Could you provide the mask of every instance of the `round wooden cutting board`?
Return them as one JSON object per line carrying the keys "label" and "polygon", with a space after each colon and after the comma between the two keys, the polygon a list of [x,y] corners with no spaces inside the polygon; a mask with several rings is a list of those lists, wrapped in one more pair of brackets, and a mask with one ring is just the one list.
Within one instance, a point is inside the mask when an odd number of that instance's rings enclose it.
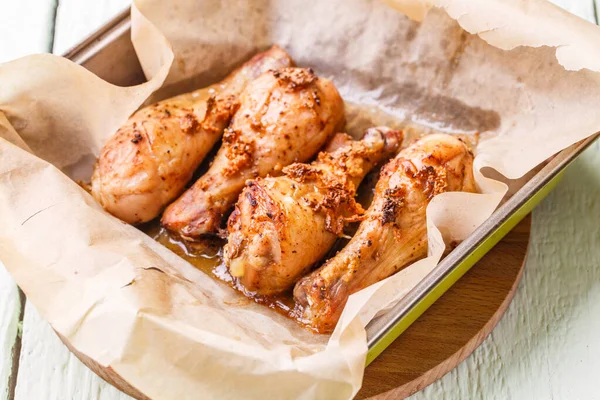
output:
{"label": "round wooden cutting board", "polygon": [[442,377],[470,355],[491,332],[501,318],[511,302],[521,278],[524,267],[531,225],[531,217],[527,216],[500,242],[474,266],[374,361],[366,369],[362,388],[356,398],[374,400],[402,399],[415,393]]}
{"label": "round wooden cutting board", "polygon": [[[415,393],[443,376],[454,368],[476,349],[493,329],[504,314],[514,295],[523,271],[532,219],[528,216],[521,222],[414,323],[366,369],[362,388],[356,398],[375,400],[401,399]],[[103,368],[86,356],[76,351],[61,336],[61,339],[78,358],[98,375],[114,386],[137,399],[146,400],[144,396],[122,379],[111,368]]]}

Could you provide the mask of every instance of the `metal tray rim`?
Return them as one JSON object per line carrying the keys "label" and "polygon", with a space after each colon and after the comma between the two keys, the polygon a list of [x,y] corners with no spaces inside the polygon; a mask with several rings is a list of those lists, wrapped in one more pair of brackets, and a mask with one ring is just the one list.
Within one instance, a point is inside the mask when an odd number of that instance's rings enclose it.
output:
{"label": "metal tray rim", "polygon": [[370,351],[386,338],[387,334],[406,316],[408,312],[419,304],[429,293],[435,287],[439,284],[464,262],[504,224],[510,220],[534,196],[547,185],[558,178],[567,166],[571,163],[600,136],[599,132],[561,151],[540,171],[521,188],[504,204],[500,207],[466,239],[441,261],[435,269],[416,286],[397,304],[384,315],[367,326],[368,346]]}
{"label": "metal tray rim", "polygon": [[[435,287],[439,284],[463,262],[500,227],[518,212],[525,203],[554,179],[589,146],[600,136],[600,132],[572,145],[556,154],[552,160],[520,189],[504,204],[500,207],[464,241],[460,244],[446,257],[439,264],[427,277],[411,290],[407,296],[383,315],[374,321],[367,325],[367,343],[370,352],[378,345],[407,314],[410,310],[418,305],[429,293]],[[63,55],[72,61],[81,64],[100,52],[116,35],[124,33],[131,28],[130,13],[130,7],[122,12],[99,29]]]}

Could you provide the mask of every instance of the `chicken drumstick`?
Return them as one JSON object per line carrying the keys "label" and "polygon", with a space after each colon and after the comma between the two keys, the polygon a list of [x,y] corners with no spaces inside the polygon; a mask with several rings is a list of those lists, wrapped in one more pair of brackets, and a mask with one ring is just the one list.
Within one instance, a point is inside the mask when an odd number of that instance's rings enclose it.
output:
{"label": "chicken drumstick", "polygon": [[131,116],[127,121],[104,146],[95,167],[91,182],[93,196],[107,211],[126,222],[134,224],[146,222],[158,216],[165,206],[181,194],[196,169],[221,136],[237,106],[237,97],[247,84],[268,70],[293,66],[291,58],[279,47],[275,46],[269,50],[254,57],[232,73],[223,81],[207,88],[180,95],[141,109]]}
{"label": "chicken drumstick", "polygon": [[472,170],[473,155],[467,146],[457,138],[446,134],[434,134],[423,138],[402,151],[384,167],[376,187],[374,200],[357,232],[348,245],[320,268],[299,281],[293,290],[297,311],[305,322],[319,332],[326,333],[333,330],[349,296],[358,291],[393,274],[407,265],[427,255],[426,208],[432,198],[440,193],[454,191],[476,192]]}
{"label": "chicken drumstick", "polygon": [[273,294],[287,290],[317,262],[322,259],[342,233],[345,223],[365,211],[354,199],[358,185],[374,165],[394,155],[398,150],[403,138],[402,132],[383,128],[372,128],[366,132],[362,140],[355,141],[345,134],[337,134],[325,152],[321,152],[316,161],[310,164],[295,163],[283,169],[284,175],[249,181],[239,198],[228,224],[229,233],[228,242],[224,249],[224,258],[232,276],[237,277],[240,283],[249,291],[264,295]]}
{"label": "chicken drumstick", "polygon": [[240,96],[240,105],[223,137],[223,143],[210,168],[199,180],[164,212],[161,223],[187,240],[193,240],[202,236],[218,234],[225,215],[234,205],[247,180],[278,172],[287,165],[294,162],[302,162],[311,158],[344,123],[344,103],[331,81],[316,76],[311,69],[286,68],[267,72],[247,86]]}

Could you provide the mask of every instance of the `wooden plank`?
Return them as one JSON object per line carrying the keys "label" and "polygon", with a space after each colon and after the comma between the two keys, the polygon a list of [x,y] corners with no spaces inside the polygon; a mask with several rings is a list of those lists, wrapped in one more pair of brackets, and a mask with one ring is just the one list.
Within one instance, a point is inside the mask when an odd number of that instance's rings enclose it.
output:
{"label": "wooden plank", "polygon": [[[577,308],[578,293],[600,279],[597,272],[597,253],[592,250],[595,242],[589,239],[591,232],[597,232],[596,223],[585,215],[598,210],[595,200],[599,196],[597,183],[600,178],[594,171],[600,171],[600,158],[596,153],[589,152],[569,170],[567,179],[534,214],[533,250],[530,255],[524,281],[514,302],[497,329],[484,345],[454,371],[424,391],[417,394],[414,398],[592,398],[599,388],[588,382],[589,392],[584,397],[585,385],[579,385],[579,391],[568,393],[568,389],[581,383],[577,375],[587,377],[599,367],[600,344],[592,346],[593,331],[593,315],[600,311],[593,301],[585,302],[583,311]],[[125,399],[126,397],[108,386],[78,362],[59,341],[48,326],[31,306],[26,307],[17,399]],[[75,4],[72,9],[79,9],[79,14],[69,11],[74,0],[62,0],[59,15],[62,24],[67,24],[72,33],[62,36],[60,27],[55,31],[55,52],[60,53],[82,39],[75,33],[84,31],[83,36],[94,30],[91,26],[100,20],[96,10],[106,4]],[[594,22],[595,13],[592,0],[561,0],[555,3]],[[574,349],[584,362],[578,368],[576,359],[563,351],[568,347]],[[565,330],[567,325],[576,326],[581,334],[570,337]],[[564,264],[575,260],[579,264],[565,274]],[[583,254],[578,253],[578,249],[589,249]],[[541,332],[547,336],[537,336]]]}
{"label": "wooden plank", "polygon": [[51,49],[54,18],[56,7],[56,0],[21,0],[19,1],[4,2],[0,14],[0,55],[0,62],[8,61],[16,58],[35,53],[49,52]]}
{"label": "wooden plank", "polygon": [[550,2],[568,11],[573,14],[585,19],[595,24],[595,17],[594,0],[550,0]]}
{"label": "wooden plank", "polygon": [[442,377],[472,353],[491,332],[505,312],[516,291],[524,269],[524,263],[530,238],[531,219],[529,215],[510,232],[439,299],[370,365],[366,369],[362,388],[354,400],[392,400],[404,398]]}
{"label": "wooden plank", "polygon": [[96,1],[66,0],[60,0],[57,12],[53,52],[60,55],[63,54],[76,45],[103,25],[111,18],[115,16],[131,5],[131,0],[110,0]]}
{"label": "wooden plank", "polygon": [[[27,0],[10,2],[3,4],[0,16],[0,47],[0,62],[5,62],[20,57],[35,53],[49,52],[51,48],[55,6],[55,0]],[[0,261],[0,399],[12,399],[17,378],[19,355],[21,344],[19,332],[23,316],[23,308],[24,300],[14,281]]]}
{"label": "wooden plank", "polygon": [[[414,400],[439,399],[597,399],[600,386],[596,377],[600,364],[600,345],[595,334],[600,327],[595,316],[600,312],[599,291],[591,287],[600,280],[598,265],[600,253],[597,247],[599,237],[596,216],[600,215],[600,204],[596,201],[600,195],[600,149],[597,143],[580,157],[567,171],[563,181],[533,213],[533,226],[529,253],[522,283],[508,311],[490,336],[474,353],[455,369],[441,379],[409,399]],[[593,0],[550,0],[555,4],[591,22],[596,22],[596,11]]]}
{"label": "wooden plank", "polygon": [[28,302],[25,309],[25,317],[23,323],[23,338],[19,372],[15,394],[15,399],[29,400],[34,399],[56,400],[71,399],[121,400],[131,399],[130,397],[122,393],[101,379],[85,366],[65,347],[49,325],[38,313],[33,305]]}
{"label": "wooden plank", "polygon": [[0,364],[0,399],[11,399],[13,395],[17,377],[19,354],[21,347],[19,332],[23,316],[23,309],[24,299],[12,278],[6,270],[4,266],[0,262],[0,353],[1,357]]}
{"label": "wooden plank", "polygon": [[[22,345],[19,361],[19,369],[14,398],[23,400],[38,399],[54,399],[58,400],[69,399],[122,400],[131,399],[108,384],[86,367],[62,344],[49,325],[39,314],[31,303],[27,303],[23,322]],[[53,37],[46,41],[44,51],[52,51],[56,54],[61,54],[78,43],[131,4],[130,0],[85,1],[75,0],[61,0],[56,11],[56,24],[53,31]],[[17,21],[22,20],[27,13],[23,12],[14,17]]]}

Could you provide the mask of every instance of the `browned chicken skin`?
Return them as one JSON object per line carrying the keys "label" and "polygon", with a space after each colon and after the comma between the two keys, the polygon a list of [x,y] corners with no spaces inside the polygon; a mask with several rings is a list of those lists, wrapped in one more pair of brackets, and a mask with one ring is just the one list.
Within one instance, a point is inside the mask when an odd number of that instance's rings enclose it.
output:
{"label": "browned chicken skin", "polygon": [[231,273],[248,291],[263,295],[270,295],[290,289],[299,278],[307,273],[314,264],[322,259],[342,233],[345,224],[363,212],[362,208],[354,199],[358,185],[374,165],[394,155],[398,150],[403,138],[402,132],[383,128],[369,129],[361,141],[353,141],[347,134],[336,134],[326,152],[321,152],[316,160],[310,164],[295,163],[283,169],[284,176],[266,178],[248,181],[228,222],[228,242],[224,249],[224,259]]}
{"label": "browned chicken skin", "polygon": [[292,66],[293,62],[283,50],[276,46],[265,52],[257,55],[232,73],[223,81],[210,87],[174,97],[144,108],[134,113],[105,145],[96,164],[91,183],[93,195],[107,211],[128,223],[139,223],[146,222],[158,216],[165,206],[181,194],[196,169],[223,133],[237,107],[237,98],[246,85],[266,71]]}
{"label": "browned chicken skin", "polygon": [[280,70],[267,72],[247,86],[240,96],[240,105],[223,137],[223,143],[208,172],[177,200],[165,210],[161,222],[165,227],[191,241],[201,236],[218,234],[225,215],[234,205],[247,180],[279,172],[284,167],[294,162],[302,162],[311,158],[344,123],[343,100],[330,80],[317,77],[311,69],[287,68]]}
{"label": "browned chicken skin", "polygon": [[454,191],[476,192],[472,170],[473,155],[465,144],[453,136],[442,134],[435,134],[423,138],[402,151],[383,168],[376,188],[374,200],[357,232],[348,245],[320,268],[299,281],[293,290],[297,311],[308,325],[322,333],[332,332],[349,296],[354,293],[393,274],[407,265],[427,255],[426,208],[432,198],[440,193]]}

